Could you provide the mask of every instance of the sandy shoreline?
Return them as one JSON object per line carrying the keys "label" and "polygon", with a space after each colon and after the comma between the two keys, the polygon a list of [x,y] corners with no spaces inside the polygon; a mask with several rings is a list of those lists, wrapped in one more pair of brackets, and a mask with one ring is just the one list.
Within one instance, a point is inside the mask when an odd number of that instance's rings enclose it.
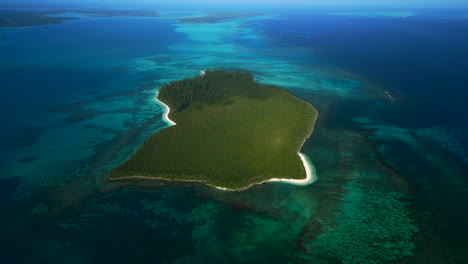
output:
{"label": "sandy shoreline", "polygon": [[[220,190],[229,191],[238,191],[247,189],[257,184],[261,184],[265,182],[280,182],[303,186],[309,185],[316,181],[317,179],[316,171],[314,165],[310,161],[307,155],[303,154],[305,153],[298,152],[306,172],[306,179],[290,179],[274,178],[261,182],[252,184],[244,188],[238,189],[231,189],[210,185],[209,186],[216,188]],[[156,93],[155,100],[164,107],[163,119],[170,127],[177,124],[169,118],[170,108],[168,105],[158,99],[159,93],[159,89]],[[141,176],[133,176],[131,177],[124,177],[127,178],[154,179],[157,180],[168,180],[163,178],[157,178]],[[202,70],[202,76],[206,73]],[[188,182],[190,181],[184,180],[180,180]]]}
{"label": "sandy shoreline", "polygon": [[163,120],[171,126],[176,125],[176,123],[169,118],[170,108],[168,105],[158,99],[159,93],[159,89],[156,93],[156,95],[155,100],[164,107],[165,110],[163,116]]}
{"label": "sandy shoreline", "polygon": [[300,157],[303,163],[306,173],[306,178],[304,179],[289,179],[273,178],[267,181],[270,182],[283,182],[292,184],[296,185],[300,185],[303,186],[308,185],[316,181],[317,179],[315,168],[308,158],[308,156],[303,153],[299,152],[298,154]]}

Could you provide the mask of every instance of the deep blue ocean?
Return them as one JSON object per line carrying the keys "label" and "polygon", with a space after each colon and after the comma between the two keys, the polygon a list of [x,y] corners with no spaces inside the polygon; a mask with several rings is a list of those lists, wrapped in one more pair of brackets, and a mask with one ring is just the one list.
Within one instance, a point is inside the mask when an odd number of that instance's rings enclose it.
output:
{"label": "deep blue ocean", "polygon": [[[463,10],[387,10],[383,11],[271,10],[261,16],[223,20],[215,23],[183,24],[177,19],[204,14],[197,11],[159,11],[159,17],[82,17],[61,24],[0,29],[0,121],[0,263],[365,263],[468,263],[468,174],[468,110],[465,106],[468,95],[468,13]],[[289,90],[318,109],[319,119],[314,132],[301,151],[308,155],[316,167],[319,180],[310,186],[297,186],[280,183],[265,183],[241,192],[223,192],[206,186],[161,182],[149,184],[144,190],[109,183],[106,179],[108,171],[129,158],[148,136],[168,126],[162,119],[162,108],[154,100],[158,87],[167,82],[194,76],[207,69],[250,70],[259,82],[274,84]]]}

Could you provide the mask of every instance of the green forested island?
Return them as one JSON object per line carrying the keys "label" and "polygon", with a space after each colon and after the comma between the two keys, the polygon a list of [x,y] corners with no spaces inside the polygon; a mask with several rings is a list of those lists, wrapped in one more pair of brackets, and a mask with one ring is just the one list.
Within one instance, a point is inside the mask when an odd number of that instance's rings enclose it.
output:
{"label": "green forested island", "polygon": [[82,14],[91,17],[157,17],[158,15],[156,11],[143,9],[116,9],[94,8],[52,8],[54,9],[38,10],[24,10],[4,9],[0,9],[0,28],[6,28],[30,26],[35,26],[53,24],[59,24],[72,19],[77,19],[75,18],[67,17],[66,12]]}
{"label": "green forested island", "polygon": [[47,16],[53,14],[58,14],[58,12],[48,11],[28,10],[24,10],[0,9],[0,28],[8,28],[17,27],[32,26],[52,24],[57,24],[61,23],[66,20],[72,19],[73,18],[57,17]]}
{"label": "green forested island", "polygon": [[289,92],[274,86],[257,83],[249,72],[230,72],[218,70],[206,71],[203,75],[166,84],[160,88],[158,98],[170,107],[169,118],[177,124],[153,134],[130,159],[110,172],[109,180],[140,178],[149,178],[184,181],[197,181],[232,190],[240,190],[273,178],[298,179],[306,179],[306,171],[298,153],[304,142],[311,134],[318,115],[314,107],[296,97]]}

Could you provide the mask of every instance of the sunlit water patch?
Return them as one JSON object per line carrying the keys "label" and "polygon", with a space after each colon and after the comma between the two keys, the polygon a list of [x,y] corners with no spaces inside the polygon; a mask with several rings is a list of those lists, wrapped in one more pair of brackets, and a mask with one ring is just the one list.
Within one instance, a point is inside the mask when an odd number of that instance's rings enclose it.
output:
{"label": "sunlit water patch", "polygon": [[326,14],[330,15],[349,16],[375,17],[388,17],[405,18],[415,16],[419,15],[418,14],[418,13],[411,11],[365,11],[363,12],[357,11],[355,12],[331,12]]}

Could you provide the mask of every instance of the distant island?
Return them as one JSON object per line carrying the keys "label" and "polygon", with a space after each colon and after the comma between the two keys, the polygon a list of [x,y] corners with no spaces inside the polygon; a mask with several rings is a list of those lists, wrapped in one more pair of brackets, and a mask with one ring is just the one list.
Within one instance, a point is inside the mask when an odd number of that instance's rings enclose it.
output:
{"label": "distant island", "polygon": [[230,190],[243,190],[253,185],[267,181],[289,181],[300,183],[307,183],[311,181],[311,169],[305,156],[298,153],[305,141],[312,133],[318,114],[315,108],[287,91],[275,86],[262,84],[255,82],[252,74],[247,72],[214,70],[204,72],[199,76],[169,83],[160,88],[157,98],[167,109],[165,118],[171,126],[152,135],[131,158],[110,172],[109,180],[113,181],[134,179],[159,179],[177,181],[202,182],[215,187]]}
{"label": "distant island", "polygon": [[4,9],[0,11],[0,28],[8,28],[29,26],[33,26],[53,24],[59,24],[66,20],[73,19],[71,18],[61,17],[57,17],[47,16],[52,14],[56,14],[57,12],[46,11],[28,10],[16,10]]}
{"label": "distant island", "polygon": [[258,13],[253,13],[231,12],[210,12],[206,11],[206,16],[195,17],[191,17],[179,19],[180,22],[185,23],[214,23],[222,21],[222,20],[238,18],[244,18],[262,15]]}
{"label": "distant island", "polygon": [[[7,28],[31,26],[35,26],[55,24],[59,24],[71,19],[78,19],[80,18],[75,16],[78,14],[84,17],[140,17],[151,18],[160,16],[156,10],[146,9],[117,9],[95,8],[52,8],[48,9],[32,10],[18,9],[0,9],[0,28]],[[204,16],[181,18],[178,20],[183,23],[214,23],[229,19],[252,17],[262,15],[259,13],[225,12],[206,11]]]}
{"label": "distant island", "polygon": [[36,26],[62,23],[68,20],[76,19],[78,18],[68,17],[69,13],[80,14],[90,17],[158,17],[158,13],[154,10],[136,9],[114,9],[92,8],[84,8],[80,9],[59,9],[37,10],[24,10],[6,9],[0,10],[0,28],[7,28],[31,26]]}
{"label": "distant island", "polygon": [[68,12],[84,14],[91,17],[145,17],[149,18],[154,17],[160,17],[157,11],[149,9],[117,9],[95,8],[83,8],[81,9],[67,9]]}

